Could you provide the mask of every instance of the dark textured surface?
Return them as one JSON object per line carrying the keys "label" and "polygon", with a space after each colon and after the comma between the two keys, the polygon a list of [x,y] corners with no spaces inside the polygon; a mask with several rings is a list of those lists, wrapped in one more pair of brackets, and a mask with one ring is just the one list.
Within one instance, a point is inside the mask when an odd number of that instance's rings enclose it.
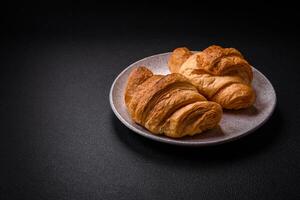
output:
{"label": "dark textured surface", "polygon": [[[283,19],[275,14],[280,8],[267,14],[262,10],[253,10],[246,12],[238,12],[226,18],[222,14],[211,17],[205,13],[198,17],[194,11],[190,16],[195,20],[189,20],[171,11],[168,16],[163,8],[155,12],[146,5],[130,11],[119,6],[117,11],[101,12],[114,7],[86,10],[81,7],[55,11],[46,6],[30,10],[12,7],[9,12],[5,13],[1,41],[1,93],[0,180],[0,199],[299,199],[300,112],[299,107],[299,46],[297,16],[293,10]],[[193,49],[202,49],[213,43],[237,48],[242,51],[248,60],[269,78],[277,93],[278,103],[272,118],[262,127],[253,134],[234,142],[219,146],[204,148],[181,148],[151,141],[132,132],[117,120],[110,108],[108,98],[111,83],[119,72],[131,63],[143,57],[171,50],[175,47],[185,45]],[[185,15],[189,9],[184,9]]]}

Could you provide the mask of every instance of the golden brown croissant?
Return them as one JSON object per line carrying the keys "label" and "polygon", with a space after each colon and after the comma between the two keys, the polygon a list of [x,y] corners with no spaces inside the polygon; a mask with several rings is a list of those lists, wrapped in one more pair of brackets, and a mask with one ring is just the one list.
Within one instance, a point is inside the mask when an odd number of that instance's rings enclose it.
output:
{"label": "golden brown croissant", "polygon": [[155,134],[164,134],[169,137],[178,138],[187,135],[191,136],[216,126],[220,121],[222,114],[222,109],[220,105],[214,102],[210,102],[198,92],[196,87],[189,82],[189,80],[182,75],[177,73],[171,74],[165,76],[161,75],[154,75],[150,70],[145,67],[139,67],[134,69],[129,76],[125,93],[125,102],[133,121],[143,126]]}
{"label": "golden brown croissant", "polygon": [[233,48],[223,48],[219,46],[213,45],[200,52],[194,54],[185,47],[175,49],[172,53],[168,61],[169,70],[173,73],[179,73],[188,78],[207,99],[219,103],[223,108],[230,109],[237,109],[246,108],[252,105],[255,100],[255,93],[251,86],[251,82],[253,78],[252,68],[239,51]]}

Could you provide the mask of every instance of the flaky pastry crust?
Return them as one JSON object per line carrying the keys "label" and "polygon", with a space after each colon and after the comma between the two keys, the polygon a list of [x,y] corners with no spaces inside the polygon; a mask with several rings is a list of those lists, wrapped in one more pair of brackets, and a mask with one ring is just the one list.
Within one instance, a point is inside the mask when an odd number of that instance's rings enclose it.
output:
{"label": "flaky pastry crust", "polygon": [[219,103],[224,109],[238,109],[250,107],[255,102],[255,92],[251,86],[251,82],[253,78],[253,73],[250,64],[247,62],[239,51],[233,48],[223,48],[219,46],[213,45],[200,52],[194,53],[194,54],[185,47],[175,49],[170,56],[168,63],[169,68],[172,73],[176,72],[181,74],[188,78],[207,99]]}
{"label": "flaky pastry crust", "polygon": [[134,69],[129,76],[125,93],[125,102],[133,121],[143,126],[153,133],[156,134],[162,134],[174,138],[179,138],[188,135],[193,136],[218,125],[222,115],[222,109],[220,105],[214,102],[207,101],[205,97],[200,94],[197,89],[187,78],[180,74],[176,73],[170,74],[165,76],[161,75],[154,75],[150,70],[145,67],[139,67]]}

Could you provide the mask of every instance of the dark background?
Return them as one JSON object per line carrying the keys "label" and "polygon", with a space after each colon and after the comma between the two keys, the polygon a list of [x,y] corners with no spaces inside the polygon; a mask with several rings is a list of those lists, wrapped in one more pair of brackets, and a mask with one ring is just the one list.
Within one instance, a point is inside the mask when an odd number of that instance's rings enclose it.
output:
{"label": "dark background", "polygon": [[[222,5],[217,2],[168,2],[164,4],[152,1],[131,4],[112,2],[111,4],[93,5],[63,4],[55,5],[51,3],[2,5],[1,10],[1,43],[0,48],[1,86],[0,179],[0,199],[182,199],[300,199],[300,159],[299,134],[300,114],[299,103],[300,99],[299,80],[299,13],[296,5],[279,3],[233,2]],[[179,46],[187,46],[192,49],[202,49],[212,44],[238,48],[252,64],[269,78],[276,90],[278,101],[274,114],[268,122],[253,134],[234,142],[218,146],[201,148],[185,148],[161,144],[144,138],[132,132],[117,120],[110,108],[108,97],[110,87],[115,77],[126,67],[133,62],[146,56],[169,51]]]}

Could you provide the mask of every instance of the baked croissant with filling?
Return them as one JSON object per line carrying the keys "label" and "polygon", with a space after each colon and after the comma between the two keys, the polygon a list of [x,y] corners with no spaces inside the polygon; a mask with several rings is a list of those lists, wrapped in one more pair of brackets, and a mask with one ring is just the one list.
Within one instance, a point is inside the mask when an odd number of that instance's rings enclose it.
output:
{"label": "baked croissant with filling", "polygon": [[177,73],[166,75],[154,75],[150,70],[145,67],[138,67],[133,70],[129,76],[125,93],[125,102],[133,121],[143,126],[153,133],[156,134],[164,134],[169,137],[176,138],[182,137],[188,135],[192,136],[214,127],[219,123],[222,115],[222,109],[220,105],[214,102],[207,101],[205,97],[200,94],[195,86],[189,82],[189,80],[182,75]]}
{"label": "baked croissant with filling", "polygon": [[238,109],[250,107],[255,102],[255,93],[251,86],[251,82],[253,78],[252,68],[239,51],[233,48],[224,48],[214,45],[207,48],[201,52],[193,53],[188,49],[184,47],[175,49],[172,53],[168,61],[169,70],[173,73],[179,73],[188,78],[207,99],[219,103],[224,109]]}

